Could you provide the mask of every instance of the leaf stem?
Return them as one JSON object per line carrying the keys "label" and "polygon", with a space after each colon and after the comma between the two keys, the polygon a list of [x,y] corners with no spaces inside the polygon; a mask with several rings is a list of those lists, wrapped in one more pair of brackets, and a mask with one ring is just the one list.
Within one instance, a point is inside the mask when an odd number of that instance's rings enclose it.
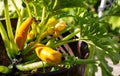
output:
{"label": "leaf stem", "polygon": [[34,4],[32,3],[31,2],[34,12],[36,18],[37,16],[37,10]]}
{"label": "leaf stem", "polygon": [[68,40],[75,36],[76,34],[80,32],[80,30],[78,29],[76,30],[72,33],[68,35],[61,40],[65,41],[63,40]]}
{"label": "leaf stem", "polygon": [[12,33],[12,28],[9,15],[9,13],[8,9],[9,11],[8,6],[8,0],[4,0],[4,8],[6,21],[7,32],[10,40],[13,40],[14,38],[13,31]]}
{"label": "leaf stem", "polygon": [[97,63],[98,61],[99,60],[89,59],[78,59],[73,63],[78,64],[88,64]]}
{"label": "leaf stem", "polygon": [[54,48],[62,45],[65,44],[72,42],[78,41],[80,39],[74,39],[70,40],[63,40],[65,41],[62,40],[57,42],[57,44],[51,46]]}
{"label": "leaf stem", "polygon": [[30,17],[32,16],[31,13],[28,3],[25,2],[28,13]]}
{"label": "leaf stem", "polygon": [[20,13],[20,11],[14,1],[15,0],[11,0],[13,5],[14,6],[19,17],[18,20],[16,28],[16,33],[22,21],[22,17]]}
{"label": "leaf stem", "polygon": [[13,5],[15,8],[18,15],[20,19],[20,23],[22,21],[22,17],[19,10],[14,1],[15,0],[11,0],[13,4]]}
{"label": "leaf stem", "polygon": [[38,68],[46,67],[51,66],[45,62],[39,61],[40,62],[36,62],[24,65],[25,64],[19,64],[16,66],[18,70],[23,71],[27,71]]}
{"label": "leaf stem", "polygon": [[[4,8],[6,21],[7,34],[10,41],[8,42],[10,42],[9,45],[10,43],[9,47],[10,45],[9,50],[6,50],[10,52],[6,52],[9,54],[7,55],[11,55],[9,56],[11,60],[11,58],[15,58],[15,57],[18,53],[18,51],[16,50],[18,50],[16,45],[14,41],[14,37],[11,24],[10,19],[9,13],[8,9],[9,11],[8,6],[8,0],[4,0]],[[8,48],[7,46],[6,48]]]}
{"label": "leaf stem", "polygon": [[2,39],[4,43],[7,53],[9,58],[12,59],[10,46],[9,44],[10,42],[8,38],[7,34],[1,22],[0,23],[0,33],[2,37]]}

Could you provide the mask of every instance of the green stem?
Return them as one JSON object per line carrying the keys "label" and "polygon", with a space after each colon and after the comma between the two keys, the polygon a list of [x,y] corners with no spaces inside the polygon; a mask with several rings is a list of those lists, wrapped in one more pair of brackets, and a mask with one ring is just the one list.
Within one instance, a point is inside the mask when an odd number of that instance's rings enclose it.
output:
{"label": "green stem", "polygon": [[54,9],[56,6],[58,2],[58,0],[55,0],[54,4],[52,9]]}
{"label": "green stem", "polygon": [[68,40],[75,36],[76,34],[80,32],[80,30],[78,29],[76,30],[62,39],[64,42],[64,40]]}
{"label": "green stem", "polygon": [[44,23],[45,17],[45,12],[46,8],[44,6],[42,12],[41,24],[40,25]]}
{"label": "green stem", "polygon": [[15,8],[20,20],[20,23],[22,21],[22,17],[19,10],[14,1],[15,0],[11,0]]}
{"label": "green stem", "polygon": [[[89,59],[94,59],[95,52],[96,48],[95,50],[96,47],[92,44],[90,46],[90,51],[91,49],[89,56],[88,60]],[[86,68],[86,76],[87,76],[91,75],[90,70],[91,68],[92,70],[91,66],[92,68],[92,64],[88,64]],[[98,63],[99,63],[99,62],[98,61]]]}
{"label": "green stem", "polygon": [[29,6],[30,5],[26,2],[24,2],[26,5],[26,7],[30,18],[32,16],[31,13]]}
{"label": "green stem", "polygon": [[91,50],[89,55],[89,59],[94,59],[95,54],[96,46],[93,46],[95,45],[91,43],[90,46],[90,50]]}
{"label": "green stem", "polygon": [[37,38],[35,42],[36,43],[40,42],[42,37],[42,34],[46,28],[45,21],[46,23],[45,14],[46,9],[47,8],[43,7],[42,16],[41,22],[39,27],[40,31],[38,32],[40,32],[38,37]]}
{"label": "green stem", "polygon": [[[11,52],[11,54],[12,58],[16,58],[14,57],[18,54],[18,50],[16,45],[14,41],[14,36],[12,30],[12,28],[9,15],[9,13],[8,9],[9,11],[8,6],[8,0],[4,0],[4,8],[6,21],[7,33],[10,41],[9,45],[10,43],[10,47],[8,51],[12,51]],[[8,53],[9,53],[10,52],[8,52]]]}
{"label": "green stem", "polygon": [[50,66],[50,65],[44,62],[40,61],[38,62],[36,62],[24,65],[25,64],[19,64],[15,67],[19,70],[22,71],[27,71],[32,70],[38,68],[46,67]]}
{"label": "green stem", "polygon": [[[35,26],[39,24],[34,22],[34,24],[32,24],[32,30],[35,37],[36,37],[37,33],[37,32],[36,29],[37,31],[36,27],[38,26]],[[37,21],[37,11],[35,5],[31,2],[33,9],[34,13],[34,17],[36,18]]]}
{"label": "green stem", "polygon": [[7,36],[7,34],[4,27],[3,26],[0,20],[0,33],[2,37],[3,41],[7,41],[4,43],[7,44],[6,47],[8,46],[9,42],[9,40]]}
{"label": "green stem", "polygon": [[31,2],[34,12],[36,18],[37,16],[37,11],[35,5],[32,3]]}
{"label": "green stem", "polygon": [[22,22],[19,16],[17,23],[15,34],[17,33],[19,27]]}
{"label": "green stem", "polygon": [[7,53],[9,58],[12,59],[12,57],[11,54],[12,56],[10,46],[9,44],[11,42],[9,40],[6,32],[1,22],[0,23],[0,33],[2,37],[2,39],[4,43]]}
{"label": "green stem", "polygon": [[11,0],[13,4],[13,6],[14,6],[19,17],[18,20],[16,30],[17,31],[22,21],[22,17],[18,8],[14,1],[15,0]]}
{"label": "green stem", "polygon": [[4,8],[6,21],[7,32],[10,40],[13,40],[14,38],[13,31],[12,33],[12,28],[9,15],[9,13],[8,9],[9,11],[8,6],[8,0],[4,0]]}
{"label": "green stem", "polygon": [[43,65],[43,73],[45,73],[45,67],[43,62],[42,61]]}
{"label": "green stem", "polygon": [[64,44],[66,44],[72,42],[78,41],[80,39],[73,39],[71,40],[63,40],[65,41],[62,40],[58,42],[56,42],[58,43],[51,46],[54,48],[60,46]]}
{"label": "green stem", "polygon": [[39,35],[36,41],[36,43],[41,41],[42,37],[43,39],[42,35],[44,31],[45,31],[47,27],[46,23],[49,17],[49,14],[50,13],[46,14],[46,9],[47,8],[43,7],[42,14],[41,22],[39,26],[40,32],[39,30]]}
{"label": "green stem", "polygon": [[93,64],[94,62],[94,64],[98,62],[98,60],[90,59],[78,59],[73,63],[78,64]]}
{"label": "green stem", "polygon": [[2,73],[7,74],[11,72],[11,71],[8,67],[4,66],[0,66],[0,73]]}
{"label": "green stem", "polygon": [[53,36],[46,44],[46,46],[53,48],[54,43],[55,39]]}

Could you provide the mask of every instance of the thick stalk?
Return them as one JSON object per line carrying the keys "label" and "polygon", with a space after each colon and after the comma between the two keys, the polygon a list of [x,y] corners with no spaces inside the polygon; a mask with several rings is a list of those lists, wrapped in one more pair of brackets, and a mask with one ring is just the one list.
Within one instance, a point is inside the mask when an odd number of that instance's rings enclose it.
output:
{"label": "thick stalk", "polygon": [[90,64],[94,63],[94,64],[98,62],[97,60],[91,59],[79,59],[77,60],[73,63],[78,64]]}
{"label": "thick stalk", "polygon": [[38,62],[36,62],[24,65],[25,64],[19,64],[15,67],[19,70],[22,71],[27,71],[32,70],[37,68],[41,68],[50,66],[50,65],[44,62],[40,61]]}
{"label": "thick stalk", "polygon": [[13,40],[14,38],[13,31],[12,33],[12,28],[9,15],[9,13],[8,9],[9,11],[8,6],[8,0],[4,0],[4,9],[5,13],[6,25],[7,31],[9,38],[9,39]]}
{"label": "thick stalk", "polygon": [[12,56],[10,46],[9,44],[10,42],[7,35],[6,31],[1,22],[0,23],[0,33],[5,46],[7,53],[9,58],[12,59],[13,55],[12,57],[11,54]]}
{"label": "thick stalk", "polygon": [[9,12],[8,9],[9,11],[8,6],[8,0],[4,0],[4,9],[5,13],[6,23],[7,33],[10,41],[9,45],[10,43],[10,48],[8,49],[11,49],[7,51],[11,51],[11,53],[12,55],[11,54],[12,58],[14,58],[16,58],[14,57],[18,54],[17,47],[14,41],[14,34],[13,36],[12,28],[10,20]]}

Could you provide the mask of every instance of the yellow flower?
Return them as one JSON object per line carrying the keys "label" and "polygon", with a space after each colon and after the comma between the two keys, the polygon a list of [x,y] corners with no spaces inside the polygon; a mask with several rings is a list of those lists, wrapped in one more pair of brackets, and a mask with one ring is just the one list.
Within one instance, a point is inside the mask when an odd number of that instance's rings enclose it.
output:
{"label": "yellow flower", "polygon": [[24,48],[24,44],[27,38],[28,33],[30,26],[31,25],[33,21],[33,17],[30,17],[28,18],[22,23],[17,32],[15,36],[15,41],[19,49],[22,50]]}
{"label": "yellow flower", "polygon": [[62,59],[62,54],[58,51],[54,50],[51,48],[41,44],[37,44],[35,48],[35,51],[38,57],[43,61],[53,65],[60,63]]}

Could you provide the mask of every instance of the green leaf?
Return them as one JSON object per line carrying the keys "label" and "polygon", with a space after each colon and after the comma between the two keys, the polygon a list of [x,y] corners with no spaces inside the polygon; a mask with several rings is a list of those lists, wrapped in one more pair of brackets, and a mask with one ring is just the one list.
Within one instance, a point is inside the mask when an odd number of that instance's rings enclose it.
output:
{"label": "green leaf", "polygon": [[9,67],[3,66],[0,65],[0,73],[2,73],[7,74],[11,72],[11,69],[7,68]]}
{"label": "green leaf", "polygon": [[111,51],[108,52],[108,55],[111,59],[114,64],[118,64],[120,60],[120,54],[111,50]]}
{"label": "green leaf", "polygon": [[101,67],[102,72],[102,76],[114,76],[112,74],[113,68],[112,68],[108,65],[107,61],[103,60],[104,61],[101,61],[99,66]]}
{"label": "green leaf", "polygon": [[54,10],[56,10],[64,8],[69,8],[72,7],[70,8],[77,7],[86,7],[87,3],[84,2],[86,1],[78,0],[70,0],[72,1],[66,0],[56,0],[57,2],[55,8],[54,6]]}
{"label": "green leaf", "polygon": [[[95,76],[95,72],[97,72],[97,70],[98,70],[96,65],[94,64],[88,64],[86,69],[87,71],[86,72],[86,76]],[[88,67],[89,67],[89,68],[88,69]]]}
{"label": "green leaf", "polygon": [[13,56],[9,43],[10,45],[10,42],[8,38],[8,36],[5,29],[0,21],[0,33],[2,37],[2,39],[4,43],[7,53],[9,58],[11,59],[15,56]]}
{"label": "green leaf", "polygon": [[[17,46],[14,41],[14,37],[11,24],[10,19],[8,5],[8,0],[4,0],[4,8],[6,21],[7,34],[10,41],[9,42],[10,46],[9,44],[10,47],[8,48],[7,46],[7,51],[10,51],[8,52],[7,52],[11,60],[11,58],[16,58],[14,57],[18,54],[18,50]],[[11,55],[11,56],[10,57],[10,55]]]}

